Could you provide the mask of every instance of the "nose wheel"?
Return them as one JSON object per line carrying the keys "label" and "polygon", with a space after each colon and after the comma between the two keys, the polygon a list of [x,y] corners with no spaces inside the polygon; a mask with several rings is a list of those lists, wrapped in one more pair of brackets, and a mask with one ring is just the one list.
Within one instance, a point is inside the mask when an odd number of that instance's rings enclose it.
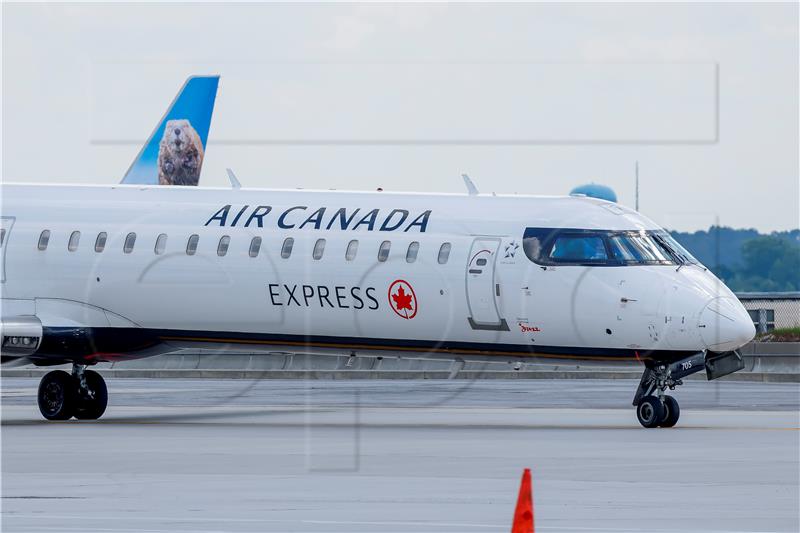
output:
{"label": "nose wheel", "polygon": [[37,398],[39,408],[43,417],[49,420],[67,420],[73,417],[83,420],[92,420],[100,418],[106,409],[108,397],[106,384],[101,375],[94,371],[85,369],[85,365],[73,364],[73,374],[60,370],[52,371],[45,375],[40,382]]}
{"label": "nose wheel", "polygon": [[672,427],[676,425],[680,416],[680,410],[678,402],[674,397],[665,395],[662,398],[663,405],[665,410],[664,416],[660,424],[660,427]]}
{"label": "nose wheel", "polygon": [[674,397],[665,395],[661,396],[650,395],[642,398],[640,402],[636,407],[637,417],[641,425],[646,428],[665,427],[674,427],[678,421],[680,414],[679,404]]}

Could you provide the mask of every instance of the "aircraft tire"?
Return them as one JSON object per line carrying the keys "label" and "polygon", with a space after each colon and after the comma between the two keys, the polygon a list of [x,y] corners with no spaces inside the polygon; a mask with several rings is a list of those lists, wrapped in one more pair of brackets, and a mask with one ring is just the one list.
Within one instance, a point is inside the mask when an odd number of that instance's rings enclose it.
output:
{"label": "aircraft tire", "polygon": [[636,409],[637,411],[637,417],[641,425],[646,428],[653,428],[658,427],[665,418],[664,411],[664,407],[660,399],[653,395],[642,398]]}
{"label": "aircraft tire", "polygon": [[74,415],[76,419],[85,420],[95,420],[101,417],[107,408],[108,395],[106,383],[100,374],[91,370],[85,370],[84,373],[87,386],[94,394],[94,398],[81,398],[79,394]]}
{"label": "aircraft tire", "polygon": [[677,400],[671,396],[664,396],[663,400],[664,412],[664,417],[660,424],[660,427],[672,427],[676,425],[680,416],[680,409]]}
{"label": "aircraft tire", "polygon": [[38,388],[37,401],[40,411],[43,417],[49,420],[67,420],[72,417],[75,409],[77,388],[74,378],[68,373],[62,370],[57,370],[47,373],[41,380]]}

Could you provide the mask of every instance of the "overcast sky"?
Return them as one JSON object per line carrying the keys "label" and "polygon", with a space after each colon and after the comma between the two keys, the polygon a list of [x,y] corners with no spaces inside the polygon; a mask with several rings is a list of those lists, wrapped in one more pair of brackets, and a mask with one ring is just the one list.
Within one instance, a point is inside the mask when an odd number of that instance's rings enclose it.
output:
{"label": "overcast sky", "polygon": [[714,223],[769,231],[798,228],[800,197],[798,162],[798,4],[552,4],[514,5],[190,4],[85,5],[3,4],[2,177],[5,181],[117,183],[186,77],[194,73],[219,73],[222,77],[200,186],[226,186],[225,167],[232,167],[244,186],[463,192],[460,173],[468,172],[483,193],[565,194],[574,186],[592,181],[612,186],[623,204],[634,204],[634,161],[640,161],[640,210],[665,227],[683,230],[703,229]]}

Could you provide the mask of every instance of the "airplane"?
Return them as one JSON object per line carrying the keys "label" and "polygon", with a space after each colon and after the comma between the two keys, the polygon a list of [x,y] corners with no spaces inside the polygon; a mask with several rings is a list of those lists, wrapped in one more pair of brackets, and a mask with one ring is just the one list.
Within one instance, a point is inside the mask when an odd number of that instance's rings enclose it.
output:
{"label": "airplane", "polygon": [[99,419],[106,409],[109,394],[102,376],[89,368],[97,363],[147,357],[189,348],[213,348],[223,353],[247,350],[263,353],[434,358],[516,364],[534,361],[618,361],[642,366],[643,374],[632,401],[640,424],[646,428],[675,426],[681,409],[669,393],[688,375],[705,370],[710,381],[744,368],[738,349],[755,337],[754,324],[732,292],[663,229],[640,213],[619,204],[582,196],[482,195],[466,176],[467,194],[261,189],[241,187],[231,172],[232,188],[197,187],[219,77],[195,76],[186,82],[119,185],[62,185],[2,184],[1,273],[3,362],[42,366],[72,364],[72,372],[52,370],[40,382],[37,399],[41,414],[48,420]]}

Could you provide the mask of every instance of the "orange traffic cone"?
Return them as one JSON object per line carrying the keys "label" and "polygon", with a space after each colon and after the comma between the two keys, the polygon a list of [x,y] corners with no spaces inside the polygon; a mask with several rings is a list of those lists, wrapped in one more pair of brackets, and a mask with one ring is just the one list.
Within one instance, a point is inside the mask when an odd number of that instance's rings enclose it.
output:
{"label": "orange traffic cone", "polygon": [[516,507],[512,526],[511,533],[534,533],[534,512],[532,494],[531,476],[530,469],[526,468],[523,473]]}

